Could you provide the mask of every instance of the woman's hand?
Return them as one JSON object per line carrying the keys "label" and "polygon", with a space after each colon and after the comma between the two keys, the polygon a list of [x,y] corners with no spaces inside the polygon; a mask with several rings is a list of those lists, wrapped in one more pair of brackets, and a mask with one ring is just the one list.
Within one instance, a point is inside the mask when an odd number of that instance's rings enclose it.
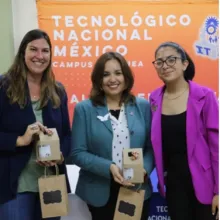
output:
{"label": "woman's hand", "polygon": [[135,185],[131,183],[123,178],[120,172],[120,169],[116,166],[118,165],[112,164],[111,163],[110,170],[111,171],[114,181],[124,186],[133,186]]}
{"label": "woman's hand", "polygon": [[18,147],[28,146],[33,140],[33,136],[35,135],[39,135],[40,131],[41,131],[47,134],[48,135],[52,135],[53,133],[52,131],[45,126],[40,123],[41,122],[36,122],[36,123],[29,125],[26,130],[23,136],[20,136],[17,138],[16,145]]}
{"label": "woman's hand", "polygon": [[23,136],[20,136],[17,138],[16,145],[18,147],[28,146],[32,141],[33,140],[33,136],[40,133],[40,128],[37,123],[36,123],[29,125],[26,130],[26,131]]}
{"label": "woman's hand", "polygon": [[64,158],[62,152],[60,152],[61,156],[61,159],[60,160],[46,161],[41,161],[37,160],[36,162],[40,165],[43,166],[52,167],[50,166],[60,165],[64,162]]}
{"label": "woman's hand", "polygon": [[45,126],[39,122],[34,123],[37,125],[38,125],[38,126],[43,133],[50,136],[51,135],[53,134],[52,130],[48,129],[47,126]]}
{"label": "woman's hand", "polygon": [[215,215],[216,215],[216,219],[219,219],[219,214],[218,210],[219,206],[219,195],[215,195],[213,198],[212,203],[212,214]]}

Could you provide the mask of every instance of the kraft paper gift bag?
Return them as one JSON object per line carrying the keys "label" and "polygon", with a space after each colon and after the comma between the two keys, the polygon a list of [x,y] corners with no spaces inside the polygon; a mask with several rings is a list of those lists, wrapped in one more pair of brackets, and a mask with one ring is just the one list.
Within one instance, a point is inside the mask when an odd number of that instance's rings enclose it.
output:
{"label": "kraft paper gift bag", "polygon": [[135,191],[124,187],[120,187],[114,216],[114,220],[140,220],[141,218],[143,206],[145,191],[146,190],[141,190]]}
{"label": "kraft paper gift bag", "polygon": [[60,146],[60,142],[58,134],[56,129],[54,128],[50,128],[50,129],[53,133],[52,135],[48,135],[43,133],[43,132],[40,133],[36,144],[36,151],[37,159],[40,161],[44,161],[59,160],[61,159]]}
{"label": "kraft paper gift bag", "polygon": [[68,196],[67,191],[66,180],[65,175],[59,175],[58,165],[57,167],[56,165],[56,175],[48,176],[47,175],[47,169],[45,166],[45,175],[42,177],[38,179],[39,188],[40,200],[41,204],[42,216],[44,218],[56,217],[61,216],[66,216],[68,213]]}
{"label": "kraft paper gift bag", "polygon": [[144,181],[144,170],[143,155],[142,148],[131,148],[129,149],[124,149],[123,152],[123,177],[127,180],[132,183],[143,183]]}

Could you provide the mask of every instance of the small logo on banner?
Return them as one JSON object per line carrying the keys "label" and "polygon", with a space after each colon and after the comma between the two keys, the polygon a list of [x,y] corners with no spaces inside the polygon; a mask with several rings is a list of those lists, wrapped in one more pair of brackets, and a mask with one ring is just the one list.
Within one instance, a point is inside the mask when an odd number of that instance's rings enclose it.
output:
{"label": "small logo on banner", "polygon": [[219,20],[217,17],[213,16],[208,16],[204,22],[200,29],[199,36],[199,40],[196,41],[194,45],[194,48],[197,55],[209,58],[210,59],[215,60],[219,58]]}

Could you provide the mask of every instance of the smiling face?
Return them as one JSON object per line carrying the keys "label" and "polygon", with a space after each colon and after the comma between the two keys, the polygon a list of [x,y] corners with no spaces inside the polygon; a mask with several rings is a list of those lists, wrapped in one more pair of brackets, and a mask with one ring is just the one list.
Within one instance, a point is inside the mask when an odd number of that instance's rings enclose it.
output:
{"label": "smiling face", "polygon": [[157,51],[154,64],[159,77],[162,80],[166,83],[172,82],[184,77],[184,72],[186,69],[188,65],[188,61],[186,60],[182,61],[181,54],[179,54],[175,48],[168,46],[164,46],[166,47],[162,47]]}
{"label": "smiling face", "polygon": [[34,75],[42,75],[50,63],[51,52],[50,47],[46,40],[43,38],[35,40],[34,40],[27,44],[27,46],[25,50],[25,55],[24,60],[25,58],[25,63],[28,69],[28,73]]}
{"label": "smiling face", "polygon": [[126,88],[124,75],[120,64],[116,59],[111,59],[105,63],[104,73],[102,85],[102,88],[106,96],[112,97],[116,97],[121,98],[121,96],[123,92]]}

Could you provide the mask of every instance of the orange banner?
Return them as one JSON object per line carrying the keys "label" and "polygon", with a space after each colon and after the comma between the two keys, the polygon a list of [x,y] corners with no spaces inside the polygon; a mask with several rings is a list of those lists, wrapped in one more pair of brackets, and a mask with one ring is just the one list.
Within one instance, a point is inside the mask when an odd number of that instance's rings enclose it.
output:
{"label": "orange banner", "polygon": [[133,91],[135,95],[142,96],[148,98],[150,92],[162,84],[158,78],[152,63],[154,59],[154,52],[158,45],[165,41],[173,41],[182,45],[190,55],[194,61],[196,66],[196,74],[195,81],[212,88],[218,94],[218,55],[219,33],[218,6],[217,1],[199,2],[189,4],[185,1],[178,4],[164,1],[158,2],[127,2],[123,1],[115,2],[94,2],[86,1],[82,2],[68,1],[37,1],[39,27],[47,32],[51,37],[53,48],[53,66],[56,78],[64,84],[67,90],[69,99],[69,108],[72,119],[74,104],[88,97],[91,88],[90,73],[97,58],[103,53],[110,50],[114,50],[124,55],[135,74],[135,85]]}

